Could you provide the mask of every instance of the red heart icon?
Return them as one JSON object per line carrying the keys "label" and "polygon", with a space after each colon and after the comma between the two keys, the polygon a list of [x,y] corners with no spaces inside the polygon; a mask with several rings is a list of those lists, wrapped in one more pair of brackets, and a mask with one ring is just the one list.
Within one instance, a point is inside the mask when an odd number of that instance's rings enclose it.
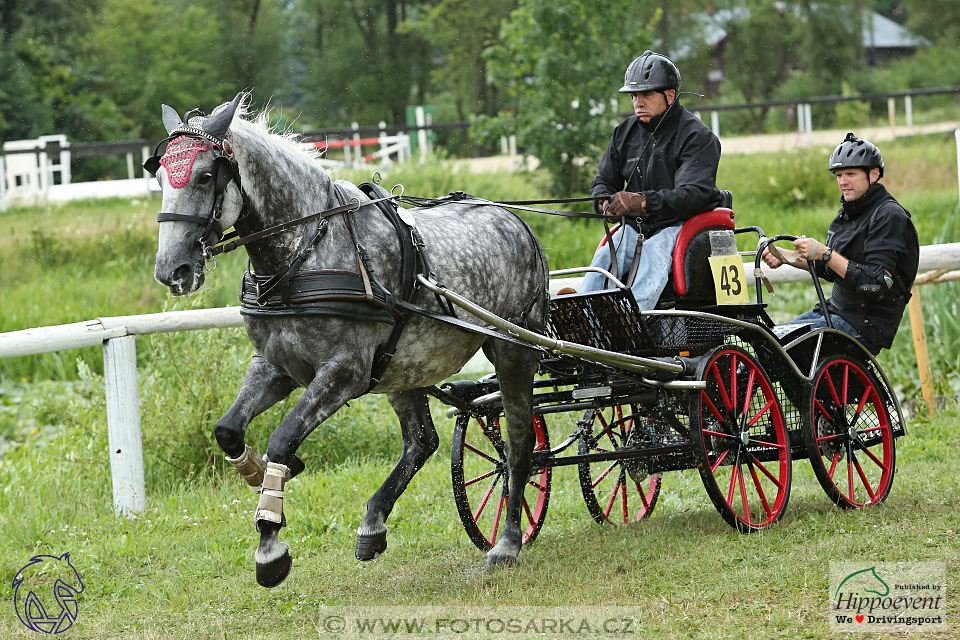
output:
{"label": "red heart icon", "polygon": [[864,616],[862,615],[859,615],[855,616],[855,618],[858,623],[862,623],[864,619]]}

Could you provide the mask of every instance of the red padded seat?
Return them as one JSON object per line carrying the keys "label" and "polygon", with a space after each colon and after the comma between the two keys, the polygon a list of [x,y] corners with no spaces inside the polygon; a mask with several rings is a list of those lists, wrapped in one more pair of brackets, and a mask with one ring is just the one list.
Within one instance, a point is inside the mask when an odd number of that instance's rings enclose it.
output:
{"label": "red padded seat", "polygon": [[708,253],[695,255],[689,253],[690,263],[687,262],[688,252],[691,242],[699,232],[707,230],[734,229],[734,212],[730,209],[721,207],[708,212],[698,214],[688,220],[681,229],[674,246],[672,272],[674,289],[677,295],[682,297],[687,295],[690,272],[694,269],[694,261],[698,258],[705,264],[704,258],[709,255],[709,241],[705,246]]}

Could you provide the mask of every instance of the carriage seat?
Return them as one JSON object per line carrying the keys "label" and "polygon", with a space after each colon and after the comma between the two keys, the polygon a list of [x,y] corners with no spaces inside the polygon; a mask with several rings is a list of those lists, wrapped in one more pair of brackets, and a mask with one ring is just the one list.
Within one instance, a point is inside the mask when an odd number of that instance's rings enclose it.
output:
{"label": "carriage seat", "polygon": [[[695,215],[684,223],[675,242],[670,278],[658,304],[658,308],[671,308],[679,301],[686,303],[702,303],[711,304],[715,302],[712,274],[706,257],[710,255],[711,249],[709,237],[709,230],[734,230],[734,212],[728,207],[719,207],[713,210]],[[599,247],[605,246],[607,239],[606,235],[601,241]]]}

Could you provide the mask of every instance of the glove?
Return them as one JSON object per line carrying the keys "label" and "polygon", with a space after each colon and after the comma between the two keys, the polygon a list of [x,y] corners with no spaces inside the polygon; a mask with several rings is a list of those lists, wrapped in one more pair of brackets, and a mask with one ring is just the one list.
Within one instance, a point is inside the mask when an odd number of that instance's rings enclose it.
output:
{"label": "glove", "polygon": [[620,216],[631,214],[640,215],[645,213],[646,197],[642,192],[627,192],[621,191],[613,195],[605,212],[607,215]]}

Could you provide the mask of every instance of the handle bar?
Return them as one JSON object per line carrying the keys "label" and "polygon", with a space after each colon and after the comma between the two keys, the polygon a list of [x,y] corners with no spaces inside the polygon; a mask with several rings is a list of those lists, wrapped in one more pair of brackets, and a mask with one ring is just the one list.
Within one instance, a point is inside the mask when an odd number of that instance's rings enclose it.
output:
{"label": "handle bar", "polygon": [[[821,308],[828,328],[834,329],[832,318],[827,306],[825,297],[814,265],[812,261],[807,261],[807,266],[813,280]],[[797,236],[786,234],[782,234],[767,238],[761,237],[758,243],[758,247],[755,259],[755,271],[760,268],[760,264],[762,252],[769,245],[782,240],[791,242],[797,239]],[[760,295],[760,286],[759,277],[757,283],[758,299]]]}

